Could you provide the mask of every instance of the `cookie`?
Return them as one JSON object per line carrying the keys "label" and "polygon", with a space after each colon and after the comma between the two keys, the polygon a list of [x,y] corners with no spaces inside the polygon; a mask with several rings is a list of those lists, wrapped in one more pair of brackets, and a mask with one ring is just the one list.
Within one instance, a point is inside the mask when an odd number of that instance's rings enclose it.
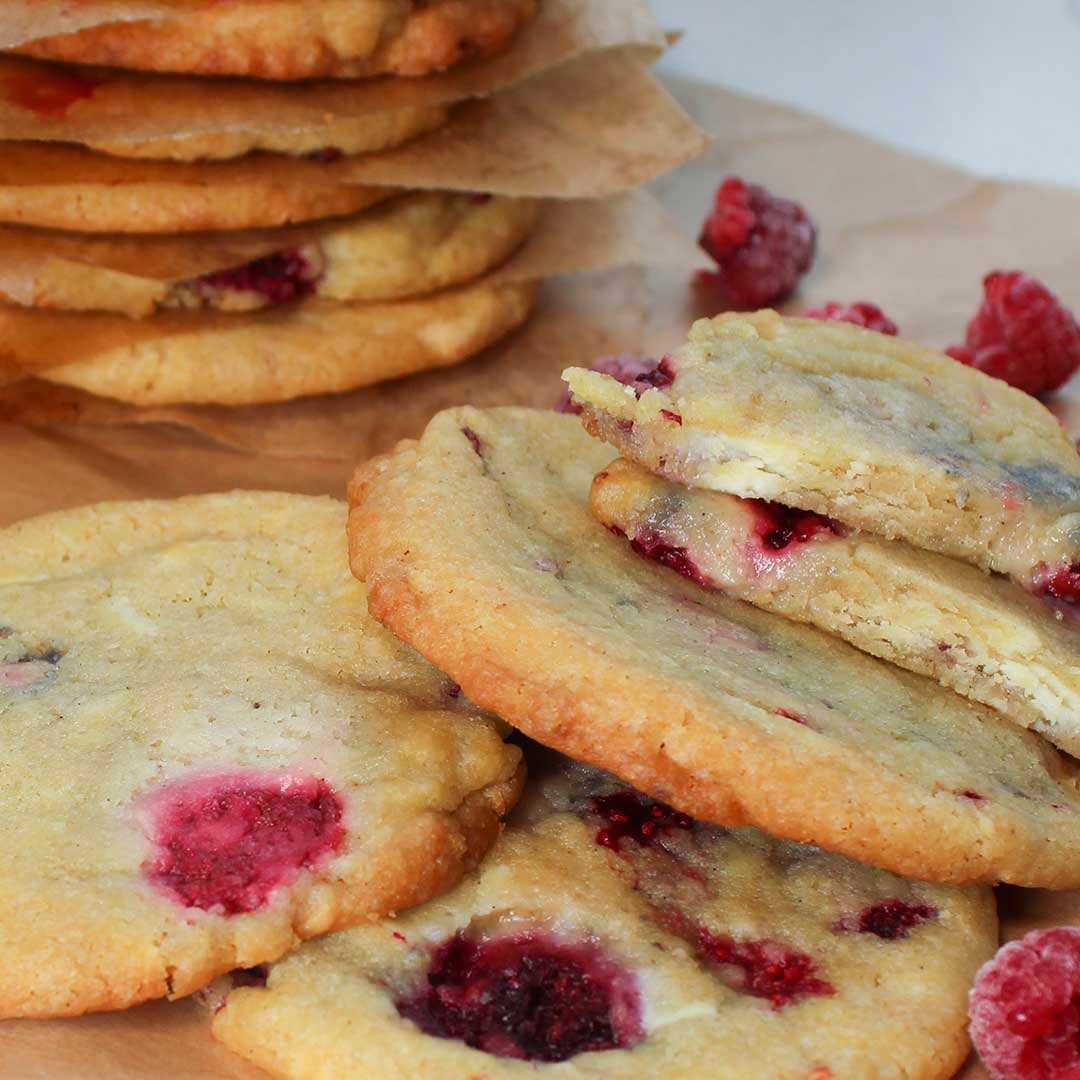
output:
{"label": "cookie", "polygon": [[428,74],[501,51],[536,13],[538,0],[303,0],[238,0],[224,5],[211,0],[178,5],[175,17],[156,20],[116,21],[32,42],[11,51],[40,58],[131,69],[209,75],[237,75],[279,80],[392,74],[414,76]]}
{"label": "cookie", "polygon": [[[110,311],[142,318],[162,309],[189,310],[255,311],[311,293],[331,300],[357,302],[418,296],[475,279],[506,259],[522,243],[537,221],[540,204],[532,200],[442,192],[418,192],[386,202],[366,212],[324,227],[316,237],[230,269],[215,271],[192,280],[173,282],[127,273],[73,259],[51,259],[37,270],[31,300],[33,307],[81,311]],[[151,266],[158,262],[154,252],[170,247],[173,238],[138,238]],[[30,236],[42,250],[52,250],[54,233]],[[137,264],[139,254],[130,252],[131,240],[124,237],[125,261]]]}
{"label": "cookie", "polygon": [[307,395],[335,393],[462,361],[484,349],[519,326],[529,314],[538,289],[536,283],[490,284],[481,281],[421,298],[365,304],[344,304],[313,298],[249,314],[190,312],[170,312],[136,322],[122,315],[38,311],[12,306],[0,307],[0,337],[13,361],[44,379],[136,405],[213,403],[235,405],[281,401]]}
{"label": "cookie", "polygon": [[694,324],[688,345],[664,361],[651,376],[629,388],[603,375],[573,368],[565,374],[590,430],[611,442],[625,456],[676,482],[780,503],[832,517],[849,525],[1007,574],[1032,591],[1067,598],[1070,591],[1080,598],[1080,456],[1052,414],[1032,397],[944,355],[906,341],[842,323],[784,318],[765,310],[751,315],[728,314]]}
{"label": "cookie", "polygon": [[109,503],[29,520],[0,531],[0,734],[4,742],[0,795],[4,824],[0,906],[6,931],[0,944],[0,1016],[56,1016],[123,1007],[151,998],[189,994],[223,971],[276,959],[299,940],[408,907],[452,885],[496,839],[499,817],[517,797],[519,751],[504,744],[495,722],[456,700],[445,678],[381,630],[364,613],[364,592],[345,567],[344,507],[334,500],[274,494],[237,493],[155,502]]}
{"label": "cookie", "polygon": [[397,193],[393,188],[341,184],[333,180],[318,163],[280,156],[252,155],[236,161],[203,163],[126,161],[70,145],[35,142],[5,142],[0,153],[0,222],[94,233],[165,233],[256,228],[355,213]]}
{"label": "cookie", "polygon": [[210,1000],[214,1035],[274,1076],[303,1080],[334,1076],[378,1078],[518,1078],[552,1069],[561,1075],[656,1080],[862,1077],[947,1080],[965,1059],[966,993],[976,971],[997,945],[997,919],[990,890],[919,884],[804,845],[771,839],[757,830],[712,828],[645,798],[616,779],[564,761],[530,783],[514,819],[482,866],[452,892],[396,918],[313,941],[236,990],[224,985]]}
{"label": "cookie", "polygon": [[451,676],[469,697],[538,740],[589,764],[608,769],[648,794],[700,819],[728,825],[751,824],[780,837],[807,842],[907,876],[957,883],[1003,880],[1034,886],[1073,887],[1080,883],[1080,803],[1074,766],[1036,735],[936,684],[862,653],[837,638],[705,589],[640,556],[588,514],[591,478],[610,460],[606,446],[583,433],[575,417],[520,409],[461,409],[437,414],[420,440],[359,468],[350,488],[350,554],[354,573],[368,583],[371,614]]}
{"label": "cookie", "polygon": [[638,555],[661,562],[704,586],[836,634],[864,651],[933,678],[957,692],[998,709],[1075,756],[1080,756],[1080,627],[1075,616],[1021,590],[1004,578],[986,575],[974,567],[900,542],[845,528],[831,519],[774,503],[684,487],[661,478],[622,458],[597,473],[590,496],[590,509],[599,522],[627,538]]}

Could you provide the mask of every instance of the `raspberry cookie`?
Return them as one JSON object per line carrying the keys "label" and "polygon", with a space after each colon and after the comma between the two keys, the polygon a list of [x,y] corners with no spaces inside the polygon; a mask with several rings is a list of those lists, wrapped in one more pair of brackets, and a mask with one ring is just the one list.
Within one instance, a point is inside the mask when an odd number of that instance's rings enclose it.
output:
{"label": "raspberry cookie", "polygon": [[163,233],[258,228],[355,213],[397,193],[396,189],[345,184],[335,181],[327,165],[280,156],[255,155],[235,161],[203,163],[128,161],[94,153],[76,146],[38,142],[4,142],[0,154],[0,222],[94,233]]}
{"label": "raspberry cookie", "polygon": [[348,305],[314,298],[266,311],[247,313],[168,312],[138,322],[119,315],[91,313],[55,313],[11,306],[0,307],[0,359],[7,348],[15,364],[47,380],[136,405],[192,404],[205,403],[240,405],[289,400],[301,396],[339,392],[463,361],[516,329],[528,316],[537,292],[536,283],[489,284],[480,282],[414,299]]}
{"label": "raspberry cookie", "polygon": [[1030,396],[932,350],[846,324],[783,318],[770,311],[699,321],[691,331],[689,343],[632,388],[600,374],[572,368],[565,374],[590,430],[642,465],[680,483],[814,511],[853,526],[1007,574],[1032,591],[1067,600],[1080,599],[1080,456],[1052,414]]}
{"label": "raspberry cookie", "polygon": [[517,1078],[543,1073],[622,1079],[788,1077],[804,1080],[865,1076],[913,1080],[950,1077],[966,1055],[966,995],[975,972],[997,945],[996,915],[990,891],[915,883],[803,845],[772,839],[754,830],[709,827],[635,792],[611,777],[564,761],[530,784],[521,808],[483,865],[454,891],[398,918],[311,942],[247,986],[208,995],[215,1036],[274,1075],[299,1080],[345,1075],[375,1078]]}
{"label": "raspberry cookie", "polygon": [[[117,245],[132,272],[120,272],[73,258],[60,259],[66,235],[42,231],[14,237],[17,252],[29,249],[41,260],[28,301],[31,306],[67,310],[111,311],[141,318],[161,309],[188,310],[253,311],[311,294],[342,302],[371,301],[422,295],[475,279],[506,259],[527,238],[539,215],[537,201],[496,196],[423,191],[391,200],[356,217],[325,225],[314,239],[283,248],[245,264],[184,281],[168,281],[140,275],[138,268],[141,255],[153,266],[157,250],[168,251],[173,238],[122,238]],[[29,230],[7,230],[24,234]]]}
{"label": "raspberry cookie", "polygon": [[864,651],[931,677],[960,693],[994,707],[1080,757],[1080,623],[1072,613],[1023,592],[1006,579],[989,576],[968,565],[903,543],[848,529],[829,518],[774,503],[684,487],[661,478],[622,458],[596,475],[589,500],[593,515],[611,530],[626,537],[637,554],[670,567],[700,584],[841,636]]}
{"label": "raspberry cookie", "polygon": [[454,884],[495,841],[501,815],[517,797],[519,751],[504,744],[496,725],[449,692],[447,680],[364,615],[364,590],[344,568],[344,507],[326,498],[236,493],[163,502],[112,503],[36,518],[0,531],[0,735],[6,768],[0,771],[4,872],[0,879],[0,1016],[46,1017],[125,1007],[150,998],[187,995],[224,971],[277,958],[302,939],[411,906]]}
{"label": "raspberry cookie", "polygon": [[536,13],[537,0],[257,0],[170,2],[174,16],[153,20],[116,21],[32,42],[12,51],[41,58],[131,69],[213,75],[241,75],[272,79],[369,76],[387,73],[414,76],[438,71],[500,51]]}
{"label": "raspberry cookie", "polygon": [[1080,886],[1080,801],[1073,767],[1041,738],[932,682],[874,659],[834,637],[700,587],[639,556],[588,514],[591,478],[608,462],[608,449],[583,433],[574,417],[522,409],[460,409],[437,414],[420,440],[361,467],[351,484],[350,549],[353,571],[368,583],[370,612],[459,683],[467,695],[535,738],[590,764],[606,768],[640,789],[698,818],[722,824],[753,824],[777,836],[811,843],[911,877],[962,883],[999,880],[1051,887]]}

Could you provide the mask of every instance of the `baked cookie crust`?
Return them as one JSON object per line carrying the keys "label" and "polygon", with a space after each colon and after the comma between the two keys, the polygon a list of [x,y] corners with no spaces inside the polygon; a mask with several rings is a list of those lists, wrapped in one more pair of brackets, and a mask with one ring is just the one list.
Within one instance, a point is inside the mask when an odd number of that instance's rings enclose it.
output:
{"label": "baked cookie crust", "polygon": [[810,843],[907,876],[961,884],[1001,880],[1055,889],[1080,885],[1080,804],[1074,767],[1038,736],[934,683],[867,656],[839,639],[701,588],[638,556],[588,514],[591,478],[610,460],[607,448],[582,433],[575,418],[521,409],[459,409],[438,414],[420,440],[359,468],[350,487],[350,555],[354,573],[368,582],[371,614],[455,679],[468,696],[543,743],[619,776],[650,795],[705,821],[754,825],[774,835]]}

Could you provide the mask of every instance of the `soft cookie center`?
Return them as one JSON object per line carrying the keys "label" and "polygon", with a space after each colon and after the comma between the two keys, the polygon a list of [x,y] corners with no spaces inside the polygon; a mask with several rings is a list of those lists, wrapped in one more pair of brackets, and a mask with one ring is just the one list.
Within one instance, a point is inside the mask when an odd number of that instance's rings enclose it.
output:
{"label": "soft cookie center", "polygon": [[633,1046],[642,1036],[639,999],[634,978],[591,942],[565,942],[536,931],[509,937],[475,941],[460,933],[435,951],[425,984],[414,997],[396,1003],[399,1013],[432,1036],[460,1039],[470,1046],[503,1057],[556,1063],[581,1053]]}
{"label": "soft cookie center", "polygon": [[303,870],[314,869],[341,848],[345,834],[342,801],[322,779],[282,774],[237,775],[187,780],[167,785],[151,797],[155,854],[144,863],[143,871],[155,886],[182,905],[230,915],[256,911],[266,904],[273,890],[296,879]]}

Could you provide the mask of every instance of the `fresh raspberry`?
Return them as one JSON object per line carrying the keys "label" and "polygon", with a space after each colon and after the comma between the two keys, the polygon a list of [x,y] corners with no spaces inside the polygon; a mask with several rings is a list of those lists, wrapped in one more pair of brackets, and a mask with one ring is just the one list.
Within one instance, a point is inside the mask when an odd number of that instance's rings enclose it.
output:
{"label": "fresh raspberry", "polygon": [[813,261],[816,241],[816,228],[804,209],[793,201],[775,196],[761,186],[749,184],[737,177],[727,177],[717,190],[712,211],[704,223],[698,243],[718,264],[718,271],[700,271],[697,276],[698,283],[718,289],[726,302],[739,309],[751,309],[766,306],[789,295]]}
{"label": "fresh raspberry", "polygon": [[894,336],[898,334],[898,327],[878,306],[868,302],[858,302],[847,305],[832,301],[828,301],[823,305],[803,311],[802,317],[826,321],[845,322],[884,334]]}
{"label": "fresh raspberry", "polygon": [[1080,1080],[1080,927],[1061,927],[1029,933],[1022,940],[1006,944],[979,972],[969,999],[971,1037],[990,1074],[997,1080]]}
{"label": "fresh raspberry", "polygon": [[477,942],[459,933],[435,951],[425,985],[415,996],[396,1002],[398,1013],[432,1036],[462,1040],[470,1046],[498,1056],[551,1063],[563,1061],[578,1054],[634,1046],[642,1037],[639,997],[635,980],[591,942],[569,943],[535,932]]}
{"label": "fresh raspberry", "polygon": [[1047,287],[1036,279],[1020,271],[994,271],[984,278],[984,300],[973,319],[968,323],[964,344],[949,347],[946,352],[955,359],[981,370],[1033,395],[1049,393],[1064,384],[1080,366],[1080,326],[1073,315]]}

